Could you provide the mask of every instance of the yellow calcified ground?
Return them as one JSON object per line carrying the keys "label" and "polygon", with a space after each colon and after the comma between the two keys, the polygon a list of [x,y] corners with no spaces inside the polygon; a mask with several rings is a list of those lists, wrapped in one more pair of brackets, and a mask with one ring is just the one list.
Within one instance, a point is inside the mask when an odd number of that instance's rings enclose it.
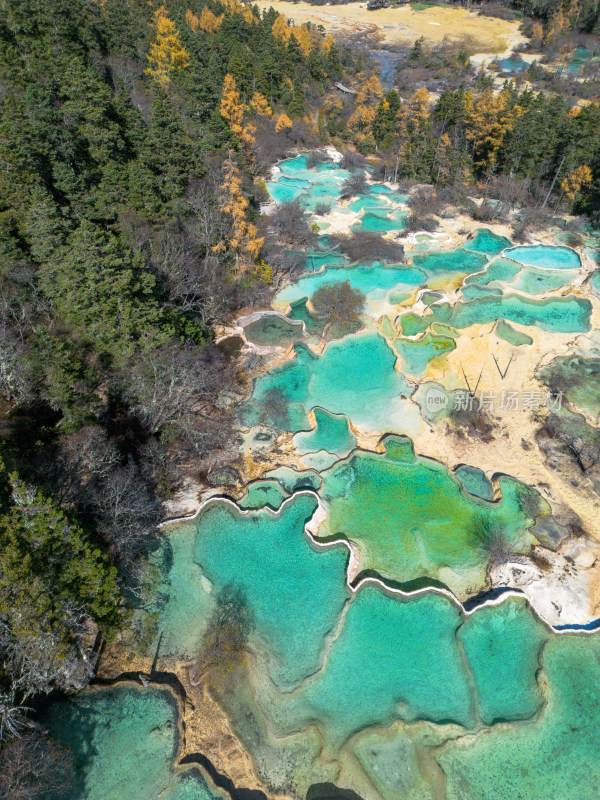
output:
{"label": "yellow calcified ground", "polygon": [[420,10],[414,10],[411,5],[368,11],[364,3],[353,3],[331,6],[314,6],[302,1],[294,3],[277,0],[258,0],[257,5],[262,9],[273,8],[299,25],[308,21],[323,25],[327,32],[336,35],[377,35],[382,44],[390,45],[411,43],[420,36],[435,44],[446,38],[465,41],[471,53],[500,53],[525,40],[519,31],[519,23],[481,16],[464,8],[451,6],[433,6]]}

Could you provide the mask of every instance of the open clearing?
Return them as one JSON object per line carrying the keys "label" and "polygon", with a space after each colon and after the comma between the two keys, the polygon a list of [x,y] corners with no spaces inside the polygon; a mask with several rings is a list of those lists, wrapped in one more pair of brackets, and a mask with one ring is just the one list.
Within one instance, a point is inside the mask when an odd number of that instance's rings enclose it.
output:
{"label": "open clearing", "polygon": [[519,31],[519,23],[479,15],[461,7],[445,6],[427,6],[418,11],[410,5],[369,11],[364,3],[353,3],[331,6],[314,6],[302,0],[294,3],[283,0],[258,0],[257,5],[262,9],[273,8],[298,24],[309,21],[322,25],[329,33],[341,35],[377,35],[380,42],[387,45],[409,44],[422,35],[431,43],[440,43],[445,37],[465,42],[470,53],[501,53],[526,40]]}

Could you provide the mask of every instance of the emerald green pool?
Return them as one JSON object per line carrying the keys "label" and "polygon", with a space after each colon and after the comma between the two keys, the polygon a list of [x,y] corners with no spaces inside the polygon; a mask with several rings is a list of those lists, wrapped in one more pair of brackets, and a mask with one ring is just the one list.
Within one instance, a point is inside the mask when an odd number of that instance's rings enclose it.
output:
{"label": "emerald green pool", "polygon": [[492,504],[465,492],[462,484],[447,468],[435,461],[415,456],[411,441],[403,437],[390,436],[385,439],[385,453],[356,452],[324,473],[321,495],[329,514],[317,533],[322,540],[348,539],[359,547],[361,568],[405,586],[421,579],[442,582],[461,598],[475,594],[485,586],[487,566],[496,543],[513,552],[527,552],[536,539],[528,532],[534,521],[528,516],[533,508],[538,508],[537,513],[548,513],[548,508],[539,495],[511,478],[500,477],[502,499]]}

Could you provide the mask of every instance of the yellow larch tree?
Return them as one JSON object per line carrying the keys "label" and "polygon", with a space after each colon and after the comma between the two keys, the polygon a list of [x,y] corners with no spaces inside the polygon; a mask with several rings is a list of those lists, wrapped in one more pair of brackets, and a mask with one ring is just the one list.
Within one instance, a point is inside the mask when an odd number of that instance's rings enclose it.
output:
{"label": "yellow larch tree", "polygon": [[282,113],[278,116],[276,124],[275,129],[278,133],[290,130],[292,127],[292,120],[284,113]]}
{"label": "yellow larch tree", "polygon": [[273,113],[272,109],[267,100],[259,91],[255,91],[249,103],[251,109],[257,116],[261,116],[269,118],[271,117]]}
{"label": "yellow larch tree", "polygon": [[254,135],[256,127],[244,119],[249,107],[242,101],[236,85],[235,79],[229,73],[225,77],[222,92],[222,97],[220,107],[220,112],[222,117],[232,132],[238,139],[242,147],[249,156],[255,143]]}
{"label": "yellow larch tree", "polygon": [[272,32],[275,37],[281,41],[286,42],[290,40],[292,34],[292,30],[283,14],[278,14],[278,15],[272,27]]}
{"label": "yellow larch tree", "polygon": [[301,51],[306,58],[313,52],[318,52],[321,48],[322,39],[316,28],[316,27],[305,24],[293,29],[294,34],[298,42]]}
{"label": "yellow larch tree", "polygon": [[490,167],[495,163],[497,154],[506,134],[513,128],[515,120],[524,111],[518,106],[509,107],[509,90],[504,90],[496,94],[488,86],[481,94],[473,104],[467,120],[466,137],[472,143],[474,163],[479,167]]}
{"label": "yellow larch tree", "polygon": [[235,272],[237,279],[255,266],[265,239],[259,236],[257,227],[247,219],[247,211],[249,203],[243,192],[241,174],[230,152],[224,166],[224,179],[221,188],[220,202],[222,211],[231,217],[232,223],[229,236],[214,248],[224,250],[228,248],[235,254]]}
{"label": "yellow larch tree", "polygon": [[355,108],[347,123],[349,129],[355,132],[365,132],[369,131],[376,115],[376,111],[375,107],[362,104],[358,104]]}
{"label": "yellow larch tree", "polygon": [[364,74],[360,73],[358,77],[361,82],[360,88],[356,96],[356,101],[357,105],[368,105],[378,103],[383,95],[383,91],[380,80],[376,74],[366,79],[364,78]]}
{"label": "yellow larch tree", "polygon": [[331,49],[335,42],[333,36],[329,33],[325,38],[323,42],[323,49],[328,53]]}
{"label": "yellow larch tree", "polygon": [[159,82],[165,88],[170,83],[170,73],[188,66],[190,61],[189,53],[181,42],[180,36],[172,20],[168,17],[166,8],[162,5],[154,14],[155,41],[150,45],[150,52],[147,57],[151,65],[144,71]]}
{"label": "yellow larch tree", "polygon": [[198,16],[194,14],[191,9],[188,9],[185,16],[186,22],[191,29],[196,32],[199,26],[200,22]]}
{"label": "yellow larch tree", "polygon": [[206,33],[215,33],[219,30],[222,20],[222,16],[216,16],[211,10],[205,7],[202,10],[199,21],[199,25],[201,30]]}
{"label": "yellow larch tree", "polygon": [[569,199],[574,200],[582,188],[586,187],[592,182],[593,176],[591,169],[587,165],[583,165],[576,168],[566,177],[561,181],[561,187]]}

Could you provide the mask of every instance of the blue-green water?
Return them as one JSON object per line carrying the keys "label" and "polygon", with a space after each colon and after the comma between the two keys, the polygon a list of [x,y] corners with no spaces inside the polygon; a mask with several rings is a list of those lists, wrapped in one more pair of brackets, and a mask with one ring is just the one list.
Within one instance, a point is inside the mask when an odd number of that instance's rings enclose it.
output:
{"label": "blue-green water", "polygon": [[278,686],[287,687],[293,685],[316,670],[325,637],[333,628],[347,599],[347,592],[343,578],[348,552],[342,547],[319,552],[310,547],[303,532],[304,526],[316,508],[315,498],[306,494],[297,495],[283,506],[278,517],[267,511],[256,511],[241,515],[232,505],[216,501],[205,508],[197,522],[197,535],[194,548],[194,561],[213,585],[213,595],[231,585],[251,610],[254,624],[253,635],[266,644],[269,656],[269,675]]}
{"label": "blue-green water", "polygon": [[384,265],[379,262],[375,262],[371,265],[361,265],[350,268],[329,268],[311,275],[305,275],[295,282],[284,287],[274,298],[274,305],[278,307],[293,303],[304,297],[311,297],[322,286],[348,281],[353,289],[367,296],[374,291],[387,291],[399,286],[419,286],[425,282],[426,276],[421,270],[410,266],[402,267]]}
{"label": "blue-green water", "polygon": [[309,432],[298,433],[294,438],[294,446],[299,453],[310,453],[322,450],[341,456],[345,456],[356,447],[356,438],[350,429],[347,417],[333,415],[319,408],[315,408],[314,413],[316,425],[315,429]]}
{"label": "blue-green water", "polygon": [[483,228],[477,231],[476,235],[471,239],[466,242],[463,246],[465,250],[471,250],[491,255],[497,255],[503,250],[511,244],[510,240],[505,237],[495,234],[488,229]]}
{"label": "blue-green water", "polygon": [[[316,405],[334,414],[342,414],[350,418],[352,422],[369,430],[397,430],[407,403],[400,398],[412,395],[413,388],[406,378],[395,369],[396,356],[382,337],[372,332],[347,337],[339,342],[330,343],[319,357],[301,344],[295,345],[296,359],[256,379],[252,396],[242,410],[244,422],[250,426],[261,421],[284,430],[298,431],[311,429],[305,414]],[[406,427],[413,418],[406,416]]]}
{"label": "blue-green water", "polygon": [[221,800],[226,796],[214,787],[198,768],[188,768],[174,772],[174,761],[178,746],[177,711],[175,700],[168,691],[155,688],[147,689],[126,685],[108,689],[86,691],[71,700],[54,703],[41,720],[54,739],[73,754],[75,773],[73,785],[67,791],[50,795],[53,800],[188,800]]}
{"label": "blue-green water", "polygon": [[502,319],[525,325],[534,325],[546,331],[564,333],[589,331],[592,307],[589,300],[575,296],[554,297],[539,300],[513,294],[506,294],[502,296],[485,295],[451,307],[447,304],[430,306],[430,313],[421,318],[413,314],[404,315],[399,319],[404,335],[414,335],[423,331],[434,322],[445,322],[456,328],[464,328],[477,324],[483,324]]}
{"label": "blue-green water", "polygon": [[570,248],[559,246],[535,245],[533,246],[518,246],[504,250],[504,255],[524,265],[538,267],[548,269],[575,269],[581,267],[581,262],[577,253]]}

